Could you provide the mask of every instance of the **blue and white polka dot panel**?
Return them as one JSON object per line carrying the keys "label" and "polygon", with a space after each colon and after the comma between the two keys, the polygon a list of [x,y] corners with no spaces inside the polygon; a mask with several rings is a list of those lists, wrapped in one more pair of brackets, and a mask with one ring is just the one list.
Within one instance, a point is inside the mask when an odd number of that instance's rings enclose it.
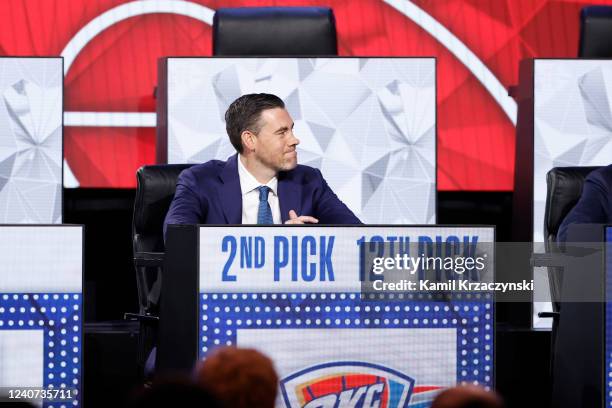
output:
{"label": "blue and white polka dot panel", "polygon": [[[203,358],[216,347],[224,345],[237,345],[238,331],[294,329],[298,330],[313,329],[329,329],[330,347],[335,340],[331,330],[354,329],[410,329],[415,332],[421,329],[453,329],[456,347],[449,351],[456,357],[455,365],[450,371],[456,373],[455,383],[472,383],[493,387],[494,341],[494,318],[493,301],[488,299],[472,300],[454,300],[446,301],[390,298],[390,295],[380,295],[374,300],[362,300],[359,293],[201,293],[200,298],[199,356]],[[437,340],[435,335],[427,334],[427,341],[432,343],[433,351]],[[441,346],[439,353],[448,351]],[[388,344],[389,349],[393,350],[394,344]],[[342,349],[342,345],[334,345],[337,349]]]}
{"label": "blue and white polka dot panel", "polygon": [[[55,389],[73,389],[74,399],[59,402],[43,401],[43,408],[64,408],[81,406],[82,362],[82,295],[78,293],[0,293],[0,336],[4,335],[3,339],[18,338],[20,334],[40,334],[41,343],[34,346],[30,345],[22,350],[2,350],[7,352],[2,358],[9,358],[16,352],[26,352],[28,361],[40,361],[43,367],[34,367],[34,371],[40,374],[43,378],[33,378],[32,367],[24,365],[23,369],[28,371],[19,374],[19,367],[13,367],[15,378],[26,378],[34,382],[27,385]],[[24,386],[22,384],[7,384],[12,387]]]}

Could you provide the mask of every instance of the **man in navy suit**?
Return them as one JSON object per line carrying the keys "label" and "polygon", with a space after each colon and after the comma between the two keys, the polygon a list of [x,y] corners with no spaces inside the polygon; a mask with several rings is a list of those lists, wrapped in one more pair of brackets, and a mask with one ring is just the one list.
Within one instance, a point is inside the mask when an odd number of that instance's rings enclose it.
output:
{"label": "man in navy suit", "polygon": [[607,166],[594,171],[589,174],[585,180],[581,196],[577,204],[567,215],[560,226],[557,236],[558,242],[566,242],[569,224],[604,223],[612,223],[612,165]]}
{"label": "man in navy suit", "polygon": [[333,192],[318,169],[298,164],[296,146],[300,143],[293,132],[294,123],[282,100],[276,96],[268,94],[249,94],[240,97],[232,103],[225,114],[226,127],[230,140],[238,153],[225,161],[214,160],[185,169],[178,178],[176,192],[165,220],[164,233],[169,224],[299,224],[312,223],[335,224],[357,224],[362,223],[353,213]]}

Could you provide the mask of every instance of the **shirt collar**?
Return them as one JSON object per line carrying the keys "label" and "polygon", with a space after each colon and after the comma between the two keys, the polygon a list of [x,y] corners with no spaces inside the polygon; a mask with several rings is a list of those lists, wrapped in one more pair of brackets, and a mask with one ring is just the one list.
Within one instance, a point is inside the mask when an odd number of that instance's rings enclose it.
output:
{"label": "shirt collar", "polygon": [[[244,195],[261,186],[262,184],[258,182],[254,176],[249,172],[243,164],[239,154],[237,158],[238,164],[238,170],[241,189],[241,194]],[[274,195],[277,195],[278,180],[276,176],[269,180],[266,184],[270,189]]]}

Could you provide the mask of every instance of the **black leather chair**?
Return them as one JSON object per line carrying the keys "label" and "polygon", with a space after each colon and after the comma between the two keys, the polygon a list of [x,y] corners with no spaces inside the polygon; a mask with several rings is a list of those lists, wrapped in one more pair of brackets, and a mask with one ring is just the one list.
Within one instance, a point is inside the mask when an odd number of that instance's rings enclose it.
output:
{"label": "black leather chair", "polygon": [[143,373],[147,358],[156,343],[156,339],[161,279],[161,274],[164,257],[163,223],[176,189],[176,183],[180,172],[193,164],[175,164],[173,165],[153,165],[141,167],[137,172],[137,188],[134,206],[132,230],[133,230],[133,251],[137,282],[139,309],[139,314],[126,314],[126,318],[134,318],[140,321],[140,331],[137,363]]}
{"label": "black leather chair", "polygon": [[581,22],[580,31],[580,39],[578,56],[581,58],[612,58],[612,48],[610,40],[612,37],[612,7],[608,6],[590,6],[582,8],[580,18]]}
{"label": "black leather chair", "polygon": [[133,246],[134,262],[136,266],[140,314],[147,315],[154,311],[157,304],[156,294],[151,290],[158,278],[159,270],[163,263],[164,254],[163,223],[176,189],[176,182],[181,171],[192,166],[192,164],[174,164],[170,165],[153,165],[141,167],[137,172],[137,188],[134,207],[133,220]]}
{"label": "black leather chair", "polygon": [[[589,173],[600,167],[556,167],[547,172],[547,192],[545,208],[544,225],[544,242],[546,252],[550,254],[558,253],[560,250],[557,244],[557,236],[561,223],[565,217],[575,205],[580,197],[585,179]],[[562,280],[562,268],[552,266],[548,267],[549,282],[554,311],[559,311],[559,306],[560,295]]]}
{"label": "black leather chair", "polygon": [[330,56],[337,55],[337,43],[335,19],[331,8],[320,7],[246,7],[244,8],[222,8],[217,10],[213,19],[213,56]]}
{"label": "black leather chair", "polygon": [[544,241],[546,253],[540,266],[547,265],[551,300],[553,307],[553,313],[540,313],[540,317],[553,317],[551,340],[550,374],[552,379],[555,372],[555,366],[556,362],[555,355],[557,336],[561,312],[561,293],[563,278],[563,267],[558,266],[564,264],[560,253],[564,250],[557,243],[557,236],[561,223],[578,201],[581,195],[585,179],[588,174],[599,167],[556,167],[547,172],[547,193],[545,207],[544,226]]}

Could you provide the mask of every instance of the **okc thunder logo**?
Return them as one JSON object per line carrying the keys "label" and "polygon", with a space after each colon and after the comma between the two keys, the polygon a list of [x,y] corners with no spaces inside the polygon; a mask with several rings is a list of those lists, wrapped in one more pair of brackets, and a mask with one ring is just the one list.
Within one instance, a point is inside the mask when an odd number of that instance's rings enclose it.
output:
{"label": "okc thunder logo", "polygon": [[[332,362],[311,367],[288,376],[281,380],[281,391],[287,408],[407,408],[414,393],[428,394],[442,387],[419,387],[416,391],[414,386],[415,380],[407,375],[383,366],[361,362]],[[429,399],[418,398],[421,404]]]}

